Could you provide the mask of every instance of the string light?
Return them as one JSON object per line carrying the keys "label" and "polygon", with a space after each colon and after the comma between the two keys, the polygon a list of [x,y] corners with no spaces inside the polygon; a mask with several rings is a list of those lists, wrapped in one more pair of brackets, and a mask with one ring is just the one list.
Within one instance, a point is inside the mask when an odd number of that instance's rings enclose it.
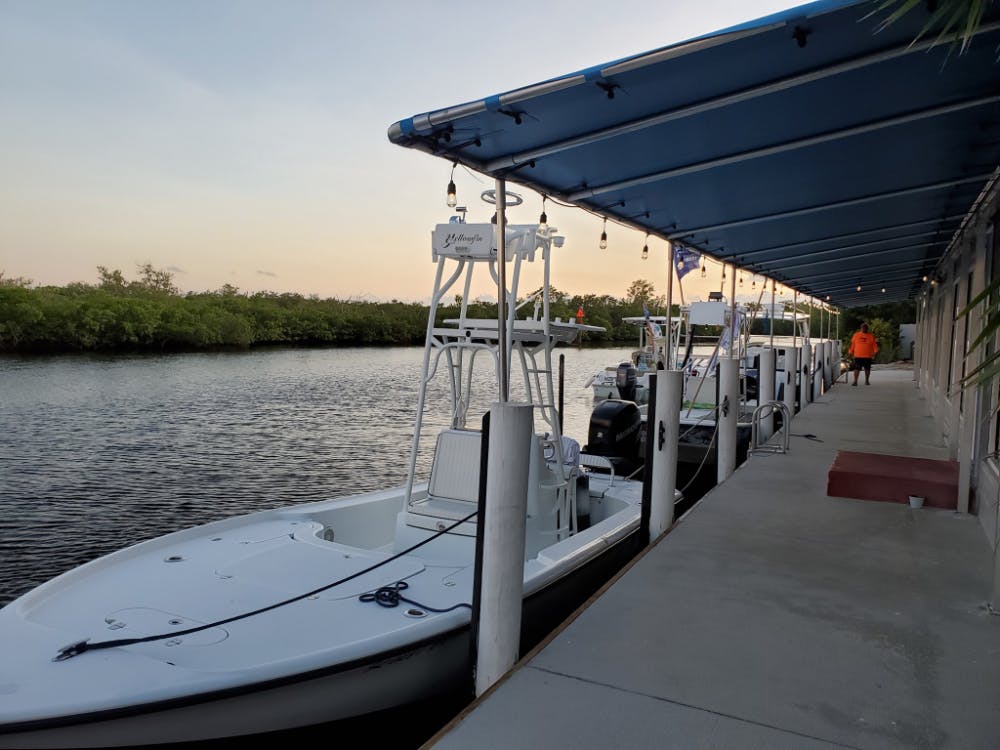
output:
{"label": "string light", "polygon": [[602,233],[601,233],[599,246],[602,250],[607,248],[606,217],[604,217],[603,222]]}
{"label": "string light", "polygon": [[881,292],[883,293],[886,293],[886,288],[884,284],[884,282],[881,288]]}
{"label": "string light", "polygon": [[742,272],[739,276],[738,282],[740,287],[744,286],[743,285],[743,279]]}
{"label": "string light", "polygon": [[547,223],[547,217],[545,209],[546,196],[542,196],[542,211],[540,215],[539,222],[539,230],[543,232],[547,231],[548,228]]}
{"label": "string light", "polygon": [[646,236],[646,240],[643,247],[641,256],[643,260],[647,259],[649,254],[648,241],[649,234],[647,232]]}
{"label": "string light", "polygon": [[457,205],[456,187],[453,178],[455,167],[457,166],[457,162],[453,164],[450,180],[448,184],[447,193],[447,203],[448,207],[453,208]]}
{"label": "string light", "polygon": [[706,278],[707,274],[707,269],[705,261],[703,260],[700,274],[702,279]]}
{"label": "string light", "polygon": [[756,289],[756,279],[755,274],[752,278],[751,289],[754,290]]}
{"label": "string light", "polygon": [[856,290],[857,292],[861,292],[862,290],[862,286],[860,282],[857,285]]}

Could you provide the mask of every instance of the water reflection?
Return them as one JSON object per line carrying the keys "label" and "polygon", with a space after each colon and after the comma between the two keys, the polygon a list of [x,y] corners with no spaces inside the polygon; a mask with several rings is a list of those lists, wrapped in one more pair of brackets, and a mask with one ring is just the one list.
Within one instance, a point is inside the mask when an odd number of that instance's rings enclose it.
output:
{"label": "water reflection", "polygon": [[[0,491],[5,508],[0,518],[0,605],[59,573],[101,555],[168,532],[238,514],[398,485],[405,481],[422,359],[422,348],[353,348],[267,351],[156,356],[0,358],[3,401],[0,417]],[[564,431],[585,444],[593,397],[584,385],[591,373],[628,355],[629,349],[566,349],[557,350],[565,357]],[[447,422],[443,378],[429,392],[427,434],[432,434]],[[469,414],[482,415],[496,395],[485,378]],[[418,474],[427,475],[430,456],[418,464]]]}

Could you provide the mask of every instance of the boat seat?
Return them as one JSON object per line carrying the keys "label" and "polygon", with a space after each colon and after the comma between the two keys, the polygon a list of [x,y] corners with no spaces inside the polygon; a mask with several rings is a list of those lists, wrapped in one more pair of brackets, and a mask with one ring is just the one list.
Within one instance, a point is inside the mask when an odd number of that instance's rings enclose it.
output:
{"label": "boat seat", "polygon": [[[447,429],[438,434],[426,498],[412,502],[409,508],[400,515],[406,526],[433,531],[440,531],[467,516],[477,508],[479,492],[481,432],[476,430],[456,429]],[[475,537],[476,532],[476,518],[454,529],[454,535]]]}
{"label": "boat seat", "polygon": [[614,469],[614,463],[607,457],[598,455],[582,453],[579,456],[579,462],[582,467],[593,469],[599,469],[609,474],[609,481],[608,486],[610,487],[614,485],[615,474]]}
{"label": "boat seat", "polygon": [[[431,530],[439,530],[468,515],[478,504],[480,472],[481,431],[448,429],[441,432],[438,436],[426,498],[412,503],[404,515],[406,525]],[[549,544],[562,533],[560,529],[569,523],[568,515],[560,516],[559,490],[568,484],[554,463],[545,459],[545,438],[537,435],[531,441],[528,470],[527,514],[528,536],[537,540],[529,543],[529,551]],[[563,440],[564,459],[578,467],[579,448],[575,441]],[[475,535],[476,520],[471,520],[454,531],[459,535]]]}
{"label": "boat seat", "polygon": [[429,482],[428,496],[433,498],[465,501],[478,503],[480,478],[481,432],[473,430],[448,429],[441,432],[438,436]]}

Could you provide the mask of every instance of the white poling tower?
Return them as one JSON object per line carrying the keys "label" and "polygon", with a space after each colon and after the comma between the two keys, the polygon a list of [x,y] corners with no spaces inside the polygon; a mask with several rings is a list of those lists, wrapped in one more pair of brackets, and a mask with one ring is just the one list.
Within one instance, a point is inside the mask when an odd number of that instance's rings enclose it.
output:
{"label": "white poling tower", "polygon": [[[555,394],[552,354],[557,342],[572,343],[583,330],[604,330],[594,326],[578,325],[575,320],[553,322],[550,318],[550,260],[552,248],[563,244],[553,228],[535,224],[506,226],[506,259],[512,263],[506,288],[505,357],[500,356],[501,339],[498,319],[470,318],[467,311],[474,278],[488,271],[496,289],[500,287],[494,225],[460,223],[439,224],[432,232],[432,256],[437,268],[429,313],[418,406],[408,470],[406,501],[410,524],[440,530],[446,522],[466,517],[478,500],[478,471],[470,471],[472,460],[478,464],[481,441],[479,426],[466,426],[475,383],[474,369],[483,354],[492,366],[494,388],[499,381],[501,362],[505,360],[512,371],[520,365],[526,398],[533,407],[535,440],[529,466],[528,535],[527,553],[577,532],[576,486],[580,472],[578,443],[563,440]],[[426,498],[413,490],[429,383],[442,372],[448,377],[450,426],[438,434]],[[543,264],[544,283],[538,293],[521,304],[534,303],[531,317],[517,319],[518,288],[524,264],[534,262],[540,253]],[[441,301],[460,287],[462,291],[459,317],[435,324]],[[455,534],[475,534],[474,521],[457,528]],[[541,537],[531,544],[532,531]]]}

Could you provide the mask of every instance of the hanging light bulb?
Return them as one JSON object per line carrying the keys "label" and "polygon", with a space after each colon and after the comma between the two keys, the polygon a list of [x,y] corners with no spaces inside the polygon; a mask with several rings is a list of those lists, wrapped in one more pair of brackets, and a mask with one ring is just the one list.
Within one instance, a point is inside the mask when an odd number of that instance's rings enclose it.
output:
{"label": "hanging light bulb", "polygon": [[706,278],[707,274],[707,268],[705,262],[703,261],[701,268],[701,273],[700,271],[701,278]]}
{"label": "hanging light bulb", "polygon": [[756,281],[755,274],[752,278],[751,289],[754,290],[756,289]]}
{"label": "hanging light bulb", "polygon": [[883,287],[882,285],[881,290],[882,293],[886,293],[886,288],[883,283]]}
{"label": "hanging light bulb", "polygon": [[722,266],[722,273],[721,277],[724,282],[726,278],[726,276],[725,263]]}
{"label": "hanging light bulb", "polygon": [[831,298],[830,299],[830,295],[826,295],[826,301],[829,302]]}
{"label": "hanging light bulb", "polygon": [[539,230],[543,232],[547,231],[548,228],[547,223],[547,216],[545,212],[545,206],[546,198],[547,197],[543,196],[542,201],[542,211],[540,215],[539,222]]}
{"label": "hanging light bulb", "polygon": [[600,239],[599,247],[603,250],[607,248],[606,218],[605,216]]}
{"label": "hanging light bulb", "polygon": [[862,290],[862,286],[860,282],[857,285],[856,290],[857,292],[861,292]]}
{"label": "hanging light bulb", "polygon": [[927,282],[929,277],[927,275],[923,275],[922,280],[923,282]]}
{"label": "hanging light bulb", "polygon": [[649,234],[647,232],[646,237],[646,241],[643,247],[641,256],[643,260],[647,259],[649,254],[648,241]]}
{"label": "hanging light bulb", "polygon": [[457,163],[453,164],[450,180],[447,189],[447,203],[448,207],[453,208],[457,205],[456,187],[453,178],[454,170]]}
{"label": "hanging light bulb", "polygon": [[743,277],[741,273],[739,276],[738,282],[740,287],[744,286],[743,285]]}

